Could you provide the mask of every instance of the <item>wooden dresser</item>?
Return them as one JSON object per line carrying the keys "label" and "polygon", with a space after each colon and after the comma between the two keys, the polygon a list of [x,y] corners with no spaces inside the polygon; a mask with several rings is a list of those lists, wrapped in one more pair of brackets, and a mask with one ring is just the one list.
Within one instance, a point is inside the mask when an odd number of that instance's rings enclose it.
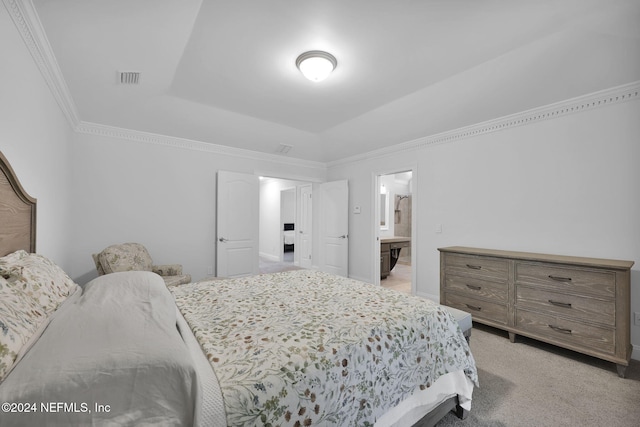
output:
{"label": "wooden dresser", "polygon": [[515,341],[516,335],[523,335],[616,363],[619,376],[624,377],[631,356],[630,329],[630,270],[635,262],[626,261],[575,257],[460,247],[440,248],[440,302],[472,313],[473,320],[508,331],[511,342]]}

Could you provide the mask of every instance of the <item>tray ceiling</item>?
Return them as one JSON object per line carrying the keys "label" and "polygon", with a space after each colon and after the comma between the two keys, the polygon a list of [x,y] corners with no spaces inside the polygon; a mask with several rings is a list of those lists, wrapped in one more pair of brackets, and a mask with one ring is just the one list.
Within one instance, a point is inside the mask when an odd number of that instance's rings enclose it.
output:
{"label": "tray ceiling", "polygon": [[[275,1],[139,0],[134,2],[122,0],[32,0],[81,121],[275,154],[280,144],[291,145],[288,157],[327,162],[474,124],[589,93],[640,80],[640,0],[561,0],[335,1]],[[305,79],[294,66],[298,54],[310,50],[325,50],[337,57],[338,67],[326,81],[316,84]],[[122,71],[140,73],[138,84],[119,84]]]}

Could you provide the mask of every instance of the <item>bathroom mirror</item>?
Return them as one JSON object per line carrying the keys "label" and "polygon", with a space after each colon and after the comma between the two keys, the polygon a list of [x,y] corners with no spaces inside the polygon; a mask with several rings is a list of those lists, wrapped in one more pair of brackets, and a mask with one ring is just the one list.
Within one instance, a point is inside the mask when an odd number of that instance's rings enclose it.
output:
{"label": "bathroom mirror", "polygon": [[380,230],[389,230],[389,198],[387,193],[380,193]]}

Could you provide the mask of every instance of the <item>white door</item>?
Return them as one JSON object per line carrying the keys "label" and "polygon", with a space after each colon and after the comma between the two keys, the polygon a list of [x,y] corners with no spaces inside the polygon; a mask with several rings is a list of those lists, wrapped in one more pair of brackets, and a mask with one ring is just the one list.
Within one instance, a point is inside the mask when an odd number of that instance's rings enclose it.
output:
{"label": "white door", "polygon": [[298,216],[296,228],[297,228],[297,237],[295,246],[298,257],[299,266],[303,268],[311,268],[312,264],[312,185],[306,185],[298,187],[299,194],[298,201]]}
{"label": "white door", "polygon": [[347,180],[324,183],[320,185],[320,202],[321,206],[320,231],[321,246],[320,251],[320,261],[319,266],[321,270],[342,276],[348,277],[348,182]]}
{"label": "white door", "polygon": [[216,276],[221,277],[238,277],[259,273],[259,181],[258,176],[224,171],[219,171],[217,183],[217,205]]}

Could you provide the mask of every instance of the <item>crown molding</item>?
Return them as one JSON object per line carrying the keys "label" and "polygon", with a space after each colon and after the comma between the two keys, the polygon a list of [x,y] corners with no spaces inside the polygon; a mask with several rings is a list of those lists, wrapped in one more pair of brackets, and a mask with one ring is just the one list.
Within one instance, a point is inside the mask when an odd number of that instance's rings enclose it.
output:
{"label": "crown molding", "polygon": [[417,139],[326,163],[328,169],[339,166],[384,157],[406,151],[418,150],[433,145],[453,142],[468,138],[551,119],[562,117],[567,115],[628,101],[640,99],[640,80],[631,83],[577,97],[495,119],[437,134],[423,137]]}
{"label": "crown molding", "polygon": [[176,137],[167,136],[158,134],[139,131],[87,122],[81,122],[75,127],[76,132],[86,134],[120,139],[151,144],[167,146],[191,150],[207,152],[269,162],[298,166],[325,171],[327,167],[325,163],[281,156],[228,146]]}
{"label": "crown molding", "polygon": [[2,0],[6,8],[14,22],[43,77],[72,128],[76,127],[80,121],[77,109],[59,67],[36,11],[31,0]]}
{"label": "crown molding", "polygon": [[77,132],[187,149],[228,155],[263,161],[267,161],[316,169],[325,170],[342,165],[360,162],[405,152],[422,149],[432,145],[450,143],[468,138],[564,116],[584,111],[629,101],[640,99],[640,80],[631,83],[600,91],[483,122],[430,136],[423,137],[377,150],[326,163],[286,157],[227,146],[175,137],[143,132],[86,122],[81,122],[74,128]]}

